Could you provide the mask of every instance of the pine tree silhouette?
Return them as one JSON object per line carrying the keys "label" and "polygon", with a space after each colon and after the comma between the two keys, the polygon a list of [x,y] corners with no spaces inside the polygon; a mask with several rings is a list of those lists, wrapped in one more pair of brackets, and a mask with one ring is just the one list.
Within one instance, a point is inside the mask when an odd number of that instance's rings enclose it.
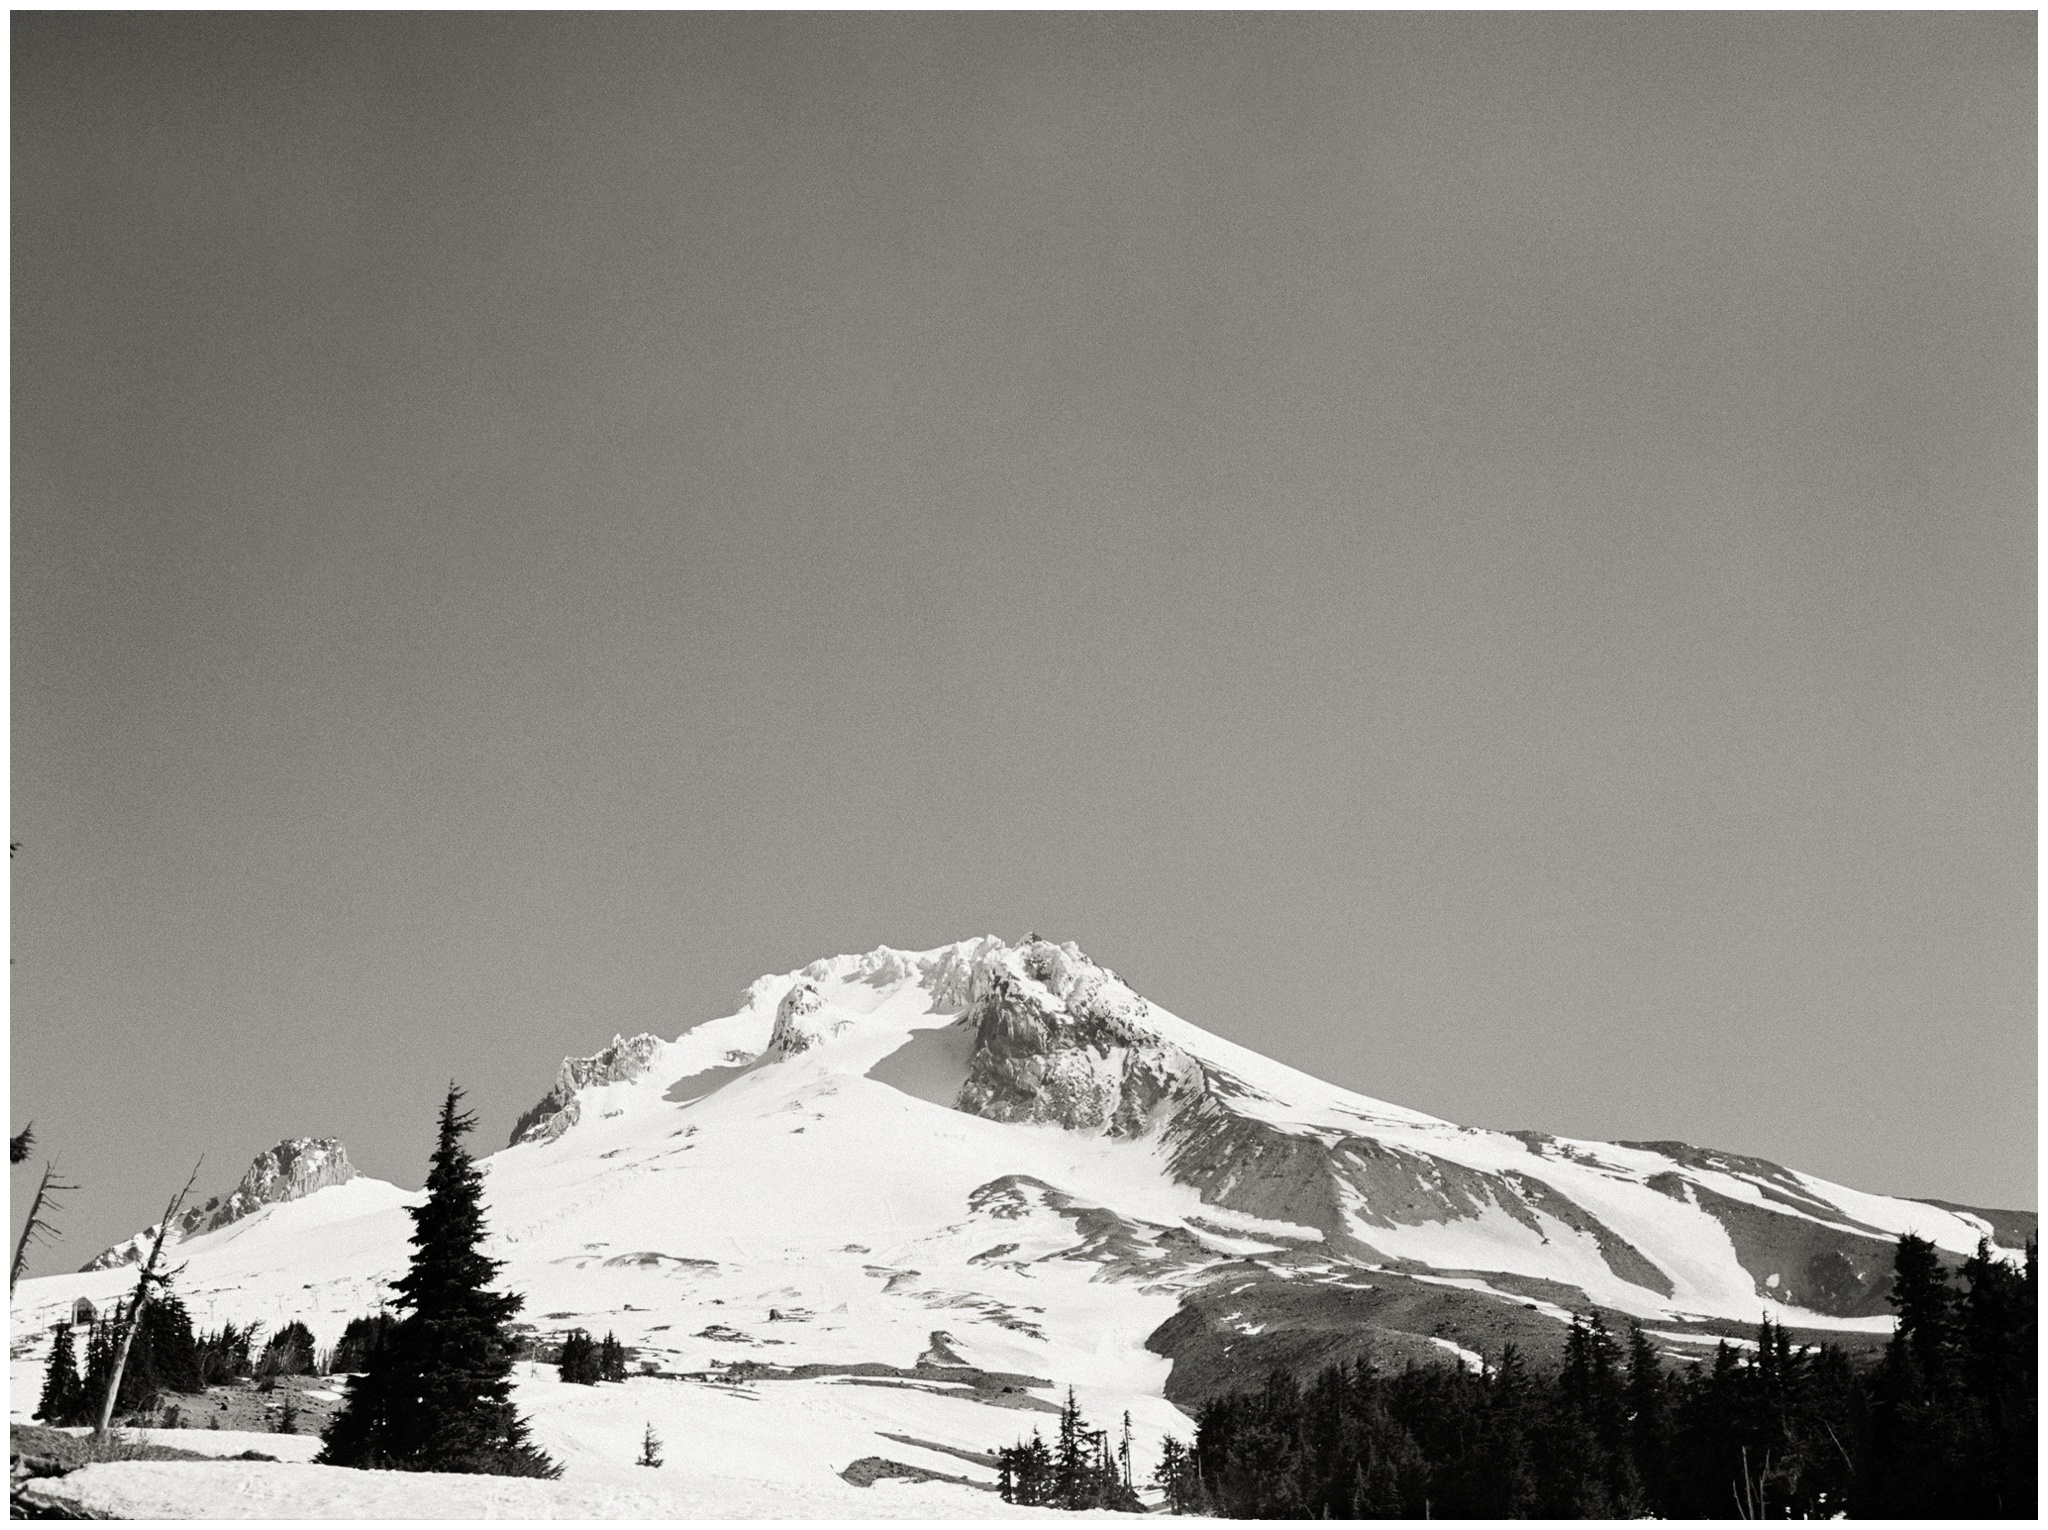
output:
{"label": "pine tree silhouette", "polygon": [[558,1363],[558,1373],[561,1380],[572,1384],[595,1385],[601,1378],[599,1353],[586,1331],[579,1328],[570,1331],[562,1341]]}
{"label": "pine tree silhouette", "polygon": [[650,1422],[645,1425],[641,1455],[634,1464],[657,1469],[663,1465],[663,1457],[661,1453],[661,1442],[653,1430]]}
{"label": "pine tree silhouette", "polygon": [[[1176,1511],[1195,1503],[1224,1517],[1605,1518],[1646,1510],[1667,1518],[2033,1518],[2037,1505],[2037,1254],[2015,1262],[1986,1242],[1956,1270],[1924,1240],[1908,1235],[1897,1246],[1894,1297],[1900,1329],[1876,1363],[1831,1345],[1808,1345],[1767,1319],[1743,1352],[1723,1340],[1710,1358],[1667,1373],[1650,1334],[1633,1326],[1624,1350],[1596,1313],[1571,1324],[1557,1365],[1527,1363],[1510,1344],[1481,1376],[1453,1366],[1414,1365],[1379,1376],[1367,1360],[1327,1368],[1306,1385],[1277,1370],[1263,1386],[1212,1395],[1199,1406],[1194,1450],[1168,1440],[1155,1481]],[[1019,1484],[1021,1450],[1006,1462]]]}
{"label": "pine tree silhouette", "polygon": [[35,1417],[54,1427],[69,1424],[83,1412],[84,1392],[78,1373],[71,1324],[65,1323],[57,1326],[50,1355],[46,1367],[44,1383]]}
{"label": "pine tree silhouette", "polygon": [[368,1357],[368,1371],[351,1379],[343,1408],[325,1431],[320,1463],[342,1466],[558,1477],[561,1468],[529,1442],[527,1425],[511,1403],[512,1342],[506,1326],[525,1304],[523,1296],[485,1289],[502,1265],[478,1251],[485,1231],[481,1175],[459,1141],[475,1125],[474,1116],[457,1109],[463,1093],[451,1083],[441,1112],[438,1139],[422,1205],[409,1211],[415,1222],[411,1268],[394,1286],[403,1316],[383,1349]]}

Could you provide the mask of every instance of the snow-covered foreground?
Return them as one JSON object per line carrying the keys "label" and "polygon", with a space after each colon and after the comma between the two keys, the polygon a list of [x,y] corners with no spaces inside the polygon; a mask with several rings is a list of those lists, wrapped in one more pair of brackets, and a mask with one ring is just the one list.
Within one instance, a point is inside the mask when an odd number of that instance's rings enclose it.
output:
{"label": "snow-covered foreground", "polygon": [[[948,1482],[848,1484],[837,1474],[864,1457],[993,1485],[987,1452],[1044,1427],[1069,1386],[1096,1427],[1132,1426],[1135,1475],[1148,1477],[1163,1435],[1192,1429],[1164,1394],[1171,1362],[1146,1344],[1193,1290],[1260,1271],[1356,1293],[1392,1270],[1564,1320],[1566,1292],[1666,1327],[1702,1318],[1853,1330],[1889,1327],[1872,1271],[1897,1231],[1914,1230],[1961,1254],[1993,1225],[1976,1214],[1850,1191],[1758,1161],[1664,1144],[1617,1145],[1477,1131],[1337,1089],[1168,1016],[1071,948],[987,939],[916,955],[884,949],[755,982],[738,1012],[665,1041],[641,1036],[569,1063],[516,1145],[482,1158],[493,1254],[542,1339],[578,1326],[629,1345],[636,1374],[625,1384],[567,1386],[545,1365],[522,1366],[517,1402],[568,1474],[557,1484],[456,1481],[464,1515],[977,1516],[1007,1511],[992,1493]],[[178,1242],[179,1288],[197,1324],[304,1321],[322,1345],[381,1304],[406,1266],[414,1193],[355,1178]],[[244,1462],[219,1468],[217,1513],[385,1515],[371,1498],[272,1500],[278,1483],[346,1482],[346,1493],[427,1493],[422,1481]],[[23,1281],[14,1298],[13,1414],[32,1409],[47,1330],[82,1295],[105,1307],[133,1286],[130,1268]],[[133,1462],[81,1475],[79,1491],[104,1483],[199,1482]],[[660,1471],[632,1466],[650,1424],[668,1451]],[[1477,1352],[1441,1339],[1439,1352],[1474,1364]],[[406,1502],[416,1516],[442,1512],[431,1495]]]}
{"label": "snow-covered foreground", "polygon": [[[1016,1507],[951,1484],[880,1480],[870,1488],[677,1473],[627,1468],[554,1481],[449,1474],[368,1472],[323,1466],[221,1461],[217,1462],[121,1462],[92,1465],[68,1476],[38,1480],[29,1495],[42,1504],[84,1517],[134,1519],[542,1520],[547,1519],[936,1519],[1056,1516],[1060,1511]],[[1098,1513],[1087,1518],[1128,1518]]]}
{"label": "snow-covered foreground", "polygon": [[[989,1467],[966,1459],[1027,1430],[1044,1415],[986,1407],[904,1386],[873,1387],[846,1380],[791,1381],[752,1385],[642,1377],[596,1388],[562,1383],[547,1366],[522,1365],[514,1392],[539,1444],[564,1465],[564,1477],[553,1482],[446,1474],[364,1472],[309,1465],[321,1443],[309,1436],[187,1429],[124,1431],[125,1437],[226,1458],[250,1449],[279,1457],[278,1462],[114,1462],[42,1482],[38,1491],[69,1508],[120,1518],[969,1518],[1044,1513],[1001,1503]],[[882,1477],[866,1487],[838,1475],[862,1458],[875,1457],[986,1486]],[[635,1466],[649,1425],[662,1443],[660,1468]],[[1177,1417],[1155,1400],[1148,1418]],[[28,1366],[16,1364],[17,1398]]]}

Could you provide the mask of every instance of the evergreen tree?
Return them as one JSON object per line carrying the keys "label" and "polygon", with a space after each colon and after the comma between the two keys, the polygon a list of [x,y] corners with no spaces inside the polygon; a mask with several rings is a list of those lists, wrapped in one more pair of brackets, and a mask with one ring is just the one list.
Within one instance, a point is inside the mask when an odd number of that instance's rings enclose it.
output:
{"label": "evergreen tree", "polygon": [[601,1378],[599,1353],[586,1331],[579,1328],[570,1331],[562,1341],[558,1363],[558,1373],[561,1380],[568,1383],[587,1385],[595,1385]]}
{"label": "evergreen tree", "polygon": [[641,1454],[635,1464],[652,1468],[662,1467],[661,1443],[653,1430],[650,1422],[645,1427]]}
{"label": "evergreen tree", "polygon": [[1304,1386],[1277,1372],[1262,1387],[1213,1397],[1201,1407],[1194,1452],[1169,1441],[1154,1482],[1183,1510],[1182,1484],[1211,1489],[1203,1509],[1231,1517],[1555,1517],[1647,1513],[1669,1518],[2032,1517],[2036,1507],[2036,1255],[2012,1265],[1982,1246],[1954,1278],[1924,1243],[1908,1238],[1898,1248],[1900,1331],[1875,1365],[1828,1346],[1798,1346],[1781,1326],[1766,1321],[1746,1351],[1721,1342],[1710,1363],[1667,1375],[1647,1335],[1632,1331],[1624,1352],[1594,1317],[1572,1324],[1556,1370],[1531,1368],[1509,1347],[1485,1376],[1431,1364],[1381,1378],[1368,1362],[1328,1368]]}
{"label": "evergreen tree", "polygon": [[224,1322],[219,1330],[199,1335],[197,1347],[202,1387],[253,1374],[251,1352],[260,1324],[238,1329],[232,1322]]}
{"label": "evergreen tree", "polygon": [[[128,1372],[136,1375],[135,1394],[138,1406],[148,1406],[163,1392],[195,1393],[203,1390],[200,1356],[190,1317],[179,1295],[162,1284],[144,1308],[135,1346],[131,1349]],[[130,1396],[129,1376],[124,1374],[122,1396]]]}
{"label": "evergreen tree", "polygon": [[999,1492],[1005,1501],[1030,1506],[1042,1506],[1056,1502],[1056,1477],[1051,1454],[1038,1432],[1034,1430],[1031,1440],[997,1450]]}
{"label": "evergreen tree", "polygon": [[84,1389],[78,1373],[71,1323],[57,1325],[46,1367],[44,1383],[35,1416],[50,1426],[63,1426],[80,1421],[84,1405]]}
{"label": "evergreen tree", "polygon": [[598,1379],[608,1382],[622,1383],[626,1380],[624,1347],[616,1338],[614,1333],[608,1332],[598,1349]]}
{"label": "evergreen tree", "polygon": [[[373,1315],[352,1319],[346,1327],[331,1356],[330,1363],[332,1373],[358,1372],[367,1370],[372,1359],[386,1347],[397,1327],[397,1320],[388,1312],[381,1311]],[[247,1343],[245,1339],[243,1347],[246,1359]]]}
{"label": "evergreen tree", "polygon": [[[201,1350],[182,1300],[165,1285],[145,1305],[122,1372],[114,1410],[117,1415],[138,1413],[154,1407],[165,1391],[192,1393],[203,1391],[205,1384]],[[118,1303],[112,1313],[91,1325],[87,1337],[80,1423],[94,1423],[113,1375],[127,1313],[126,1303]]]}
{"label": "evergreen tree", "polygon": [[1472,1507],[1466,1511],[1482,1517],[1522,1518],[1535,1513],[1536,1487],[1534,1436],[1541,1412],[1539,1383],[1531,1374],[1515,1344],[1508,1343],[1489,1378],[1479,1463],[1483,1507]]}
{"label": "evergreen tree", "polygon": [[1896,1251],[1893,1287],[1887,1299],[1898,1312],[1894,1343],[1907,1353],[1926,1381],[1937,1384],[1946,1374],[1957,1298],[1933,1243],[1908,1233],[1902,1236]]}
{"label": "evergreen tree", "polygon": [[1957,1343],[1959,1371],[1973,1405],[1973,1456],[1988,1464],[1970,1503],[1956,1507],[1957,1514],[2007,1515],[2023,1504],[2027,1513],[2036,1500],[2037,1420],[2035,1329],[2035,1249],[2030,1242],[2024,1266],[2017,1268],[1994,1256],[1987,1241],[1981,1239],[1976,1252],[1960,1271],[1968,1289],[1959,1305]]}
{"label": "evergreen tree", "polygon": [[1155,1471],[1152,1485],[1164,1493],[1167,1508],[1176,1515],[1192,1512],[1197,1508],[1195,1488],[1198,1479],[1192,1454],[1180,1440],[1171,1435],[1163,1439],[1158,1467]]}
{"label": "evergreen tree", "polygon": [[1061,1412],[1054,1459],[1054,1502],[1061,1508],[1072,1510],[1083,1507],[1082,1419],[1071,1385],[1066,1402]]}
{"label": "evergreen tree", "polygon": [[1668,1500],[1667,1467],[1670,1420],[1667,1389],[1657,1351],[1639,1324],[1631,1323],[1626,1399],[1629,1422],[1629,1453],[1646,1512],[1663,1513]]}
{"label": "evergreen tree", "polygon": [[84,1353],[82,1389],[86,1407],[92,1410],[96,1419],[98,1404],[111,1380],[116,1343],[115,1326],[121,1311],[121,1304],[117,1302],[113,1315],[96,1318],[88,1326]]}
{"label": "evergreen tree", "polygon": [[363,1374],[351,1378],[342,1409],[327,1428],[319,1461],[332,1465],[557,1477],[561,1469],[529,1442],[528,1427],[511,1402],[512,1341],[506,1327],[524,1304],[522,1296],[485,1289],[502,1265],[479,1252],[484,1233],[482,1177],[459,1140],[474,1127],[474,1116],[457,1109],[463,1093],[451,1084],[440,1113],[439,1132],[423,1204],[409,1211],[415,1222],[411,1267],[394,1286],[404,1317]]}
{"label": "evergreen tree", "polygon": [[304,1323],[296,1320],[284,1325],[266,1344],[257,1368],[257,1374],[264,1376],[311,1374],[314,1368],[314,1342],[312,1334]]}
{"label": "evergreen tree", "polygon": [[1020,1463],[1020,1502],[1033,1505],[1048,1505],[1056,1502],[1056,1477],[1052,1451],[1035,1429],[1031,1441],[1024,1448]]}

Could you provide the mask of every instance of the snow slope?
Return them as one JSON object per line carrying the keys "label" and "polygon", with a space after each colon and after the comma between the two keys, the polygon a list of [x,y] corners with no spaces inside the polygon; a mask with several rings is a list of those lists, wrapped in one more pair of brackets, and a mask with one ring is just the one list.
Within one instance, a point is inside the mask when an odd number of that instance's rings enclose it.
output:
{"label": "snow slope", "polygon": [[[993,1470],[973,1458],[1046,1424],[1067,1385],[1098,1425],[1131,1416],[1139,1471],[1188,1420],[1166,1397],[1171,1345],[1147,1346],[1195,1295],[1246,1273],[1352,1294],[1401,1281],[1500,1306],[1525,1322],[1595,1305],[1664,1325],[1776,1317],[1805,1328],[1884,1329],[1889,1240],[1909,1229],[1962,1256],[1992,1227],[1977,1214],[1851,1191],[1756,1160],[1668,1144],[1619,1145],[1473,1130],[1342,1090],[1209,1034],[1151,1005],[1072,946],[982,939],[914,954],[884,948],[757,980],[736,1012],[668,1040],[620,1037],[592,1058],[571,1059],[507,1147],[483,1160],[494,1254],[542,1335],[578,1326],[628,1344],[639,1374],[625,1386],[569,1387],[544,1366],[523,1367],[517,1395],[542,1445],[568,1462],[563,1513],[623,1513],[684,1477],[689,1514],[985,1513],[1002,1506],[980,1489],[937,1481],[853,1487],[836,1474],[866,1456],[991,1484]],[[357,1177],[180,1242],[181,1290],[198,1323],[302,1320],[328,1344],[405,1270],[411,1194]],[[104,1305],[128,1289],[133,1271],[111,1269],[23,1282],[12,1303],[17,1336],[45,1330],[81,1293]],[[670,1445],[662,1474],[630,1467],[647,1424]],[[15,1414],[33,1406],[33,1346],[17,1356]]]}

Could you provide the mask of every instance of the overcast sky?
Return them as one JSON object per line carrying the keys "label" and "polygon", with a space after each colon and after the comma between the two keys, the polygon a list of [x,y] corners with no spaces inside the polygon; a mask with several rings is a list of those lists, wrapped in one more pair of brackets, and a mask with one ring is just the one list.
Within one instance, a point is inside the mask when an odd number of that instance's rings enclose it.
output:
{"label": "overcast sky", "polygon": [[1468,1124],[1733,1148],[1875,1191],[2035,1207],[2035,17],[2013,14],[896,17],[17,14],[13,19],[13,1110],[80,1185],[38,1270],[69,1268],[150,1220],[202,1152],[211,1193],[285,1135],[338,1134],[365,1173],[418,1185],[448,1078],[467,1086],[494,1149],[569,1053],[730,1012],[748,980],[834,953],[1030,931],[1075,942],[1186,1019],[1349,1087]]}

